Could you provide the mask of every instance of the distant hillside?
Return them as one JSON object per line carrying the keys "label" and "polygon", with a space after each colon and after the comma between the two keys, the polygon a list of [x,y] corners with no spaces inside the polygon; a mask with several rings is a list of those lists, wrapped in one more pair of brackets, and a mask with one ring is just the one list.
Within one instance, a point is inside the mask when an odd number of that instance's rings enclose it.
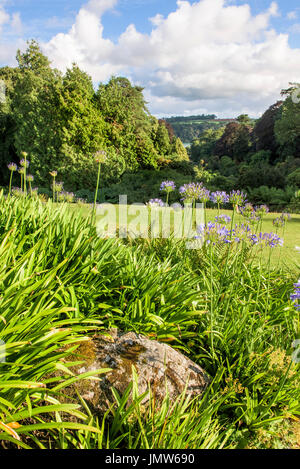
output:
{"label": "distant hillside", "polygon": [[178,116],[163,119],[167,122],[172,125],[175,135],[178,137],[185,143],[191,143],[194,139],[199,138],[202,133],[206,130],[211,128],[216,129],[222,127],[230,122],[234,122],[236,119],[232,118],[222,119],[217,119],[216,115],[213,114],[211,115]]}

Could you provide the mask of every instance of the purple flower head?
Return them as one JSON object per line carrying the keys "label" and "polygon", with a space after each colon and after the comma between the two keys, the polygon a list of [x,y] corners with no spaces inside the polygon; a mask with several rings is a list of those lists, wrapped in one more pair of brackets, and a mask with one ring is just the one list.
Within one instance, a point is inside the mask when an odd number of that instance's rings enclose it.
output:
{"label": "purple flower head", "polygon": [[26,180],[29,182],[33,182],[34,180],[34,176],[29,174],[26,176]]}
{"label": "purple flower head", "polygon": [[290,297],[291,301],[295,302],[295,305],[294,305],[297,310],[300,310],[300,301],[299,303],[300,297],[300,281],[294,285],[295,290],[294,293],[290,295]]}
{"label": "purple flower head", "polygon": [[276,234],[272,232],[270,233],[264,233],[260,232],[258,235],[254,235],[256,236],[256,244],[260,245],[262,247],[268,247],[272,248],[276,247],[284,245],[283,244],[283,239],[282,239]]}
{"label": "purple flower head", "polygon": [[155,198],[157,199],[152,199],[146,204],[147,206],[155,208],[156,207],[164,207],[165,205],[165,204],[161,199]]}
{"label": "purple flower head", "polygon": [[23,167],[27,166],[25,167],[28,168],[30,163],[28,160],[23,159],[20,161],[20,165]]}
{"label": "purple flower head", "polygon": [[278,227],[282,227],[284,224],[284,220],[280,217],[277,218],[273,220],[273,225],[278,228]]}
{"label": "purple flower head", "polygon": [[240,211],[243,217],[246,218],[249,223],[255,223],[260,220],[260,219],[259,215],[258,217],[254,208],[251,203],[246,203],[244,207],[240,207]]}
{"label": "purple flower head", "polygon": [[175,190],[176,188],[174,181],[164,181],[161,183],[160,190],[161,191],[163,191],[169,193]]}
{"label": "purple flower head", "polygon": [[217,192],[212,192],[210,198],[211,201],[216,204],[220,204],[224,203],[224,204],[229,202],[229,196],[226,192],[222,191],[215,191]]}
{"label": "purple flower head", "polygon": [[269,213],[269,207],[266,205],[255,206],[255,211],[260,220],[261,219],[268,213]]}
{"label": "purple flower head", "polygon": [[234,191],[234,190],[230,192],[229,197],[229,201],[232,205],[236,206],[243,206],[247,200],[247,195],[241,191],[240,190]]}
{"label": "purple flower head", "polygon": [[192,202],[196,200],[200,200],[202,198],[207,196],[207,193],[205,193],[206,189],[203,187],[202,183],[190,183],[188,184],[184,184],[184,185],[180,187],[179,191],[183,196],[183,200],[187,201],[188,202]]}
{"label": "purple flower head", "polygon": [[197,231],[200,236],[206,244],[211,244],[215,245],[229,242],[230,235],[230,231],[223,225],[217,223],[209,222],[206,224],[201,224],[197,226]]}
{"label": "purple flower head", "polygon": [[223,214],[220,215],[215,217],[215,221],[219,223],[224,223],[226,224],[231,222],[231,217],[227,215]]}
{"label": "purple flower head", "polygon": [[8,169],[13,172],[16,171],[17,171],[17,165],[15,163],[12,163],[8,164]]}
{"label": "purple flower head", "polygon": [[205,203],[207,203],[210,199],[210,191],[203,187],[199,197],[200,202]]}

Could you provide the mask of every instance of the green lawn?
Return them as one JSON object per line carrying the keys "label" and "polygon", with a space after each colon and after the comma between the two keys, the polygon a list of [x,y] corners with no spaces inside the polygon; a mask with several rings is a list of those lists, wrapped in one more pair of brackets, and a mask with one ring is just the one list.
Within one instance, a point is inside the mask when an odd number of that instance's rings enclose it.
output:
{"label": "green lawn", "polygon": [[[300,245],[300,215],[292,214],[291,220],[287,222],[285,233],[281,227],[277,231],[278,235],[284,239],[284,244],[282,248],[277,248],[272,251],[271,264],[276,265],[280,262],[281,265],[285,265],[292,269],[299,269],[300,254],[296,251],[295,247]],[[263,232],[276,232],[276,229],[273,224],[273,220],[279,217],[282,213],[269,213],[265,218],[263,222],[262,229]],[[207,209],[207,221],[214,221],[214,220],[218,213],[217,209]],[[91,215],[91,210],[90,206],[85,206],[80,208],[86,216]],[[245,219],[241,215],[235,214],[235,223],[244,223]],[[226,214],[232,217],[232,211],[228,210],[221,210],[221,214]],[[266,249],[263,253],[264,260],[268,260],[269,255]],[[130,222],[135,216],[128,215],[128,221]],[[71,205],[72,209],[78,209],[78,206]],[[119,215],[117,209],[117,225]],[[97,220],[101,220],[101,216],[97,216]],[[130,206],[127,206],[128,211]]]}

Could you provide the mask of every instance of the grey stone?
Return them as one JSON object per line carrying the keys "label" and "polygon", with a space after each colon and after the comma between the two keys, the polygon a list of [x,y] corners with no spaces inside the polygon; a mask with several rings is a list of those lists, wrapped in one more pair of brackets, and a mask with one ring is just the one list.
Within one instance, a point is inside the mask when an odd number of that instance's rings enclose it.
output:
{"label": "grey stone", "polygon": [[[187,385],[186,395],[191,397],[200,396],[211,381],[203,369],[181,353],[166,344],[151,340],[144,336],[133,332],[124,333],[115,329],[108,331],[107,336],[97,334],[88,344],[89,350],[85,347],[85,352],[82,352],[82,359],[86,354],[88,358],[85,366],[80,365],[80,373],[94,371],[101,368],[111,368],[113,369],[104,375],[99,375],[100,380],[88,380],[80,381],[76,386],[83,398],[97,411],[105,411],[114,400],[111,391],[112,386],[122,395],[132,380],[132,367],[134,366],[138,375],[138,386],[140,394],[144,393],[150,385],[158,406],[162,401],[167,389],[172,403],[184,390]],[[142,403],[147,403],[147,396]]]}

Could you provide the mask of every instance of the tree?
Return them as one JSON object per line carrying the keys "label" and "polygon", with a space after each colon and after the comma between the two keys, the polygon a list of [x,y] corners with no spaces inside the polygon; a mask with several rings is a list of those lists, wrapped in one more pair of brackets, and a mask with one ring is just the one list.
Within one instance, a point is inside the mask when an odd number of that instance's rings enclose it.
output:
{"label": "tree", "polygon": [[254,128],[254,134],[256,147],[256,151],[260,151],[263,150],[271,152],[270,161],[274,161],[278,156],[279,145],[276,140],[275,135],[274,129],[276,120],[279,116],[283,101],[277,101],[277,102],[268,108],[268,109],[257,122]]}
{"label": "tree", "polygon": [[248,125],[235,122],[230,122],[225,128],[225,130],[221,137],[216,143],[214,150],[214,154],[220,157],[226,155],[238,162],[245,160],[248,154],[251,149],[253,144],[252,139],[252,127]]}
{"label": "tree", "polygon": [[158,121],[157,129],[154,137],[154,141],[155,147],[157,151],[160,155],[166,156],[170,154],[171,148],[170,138],[169,137],[169,133],[165,124],[165,121],[159,120],[161,121]]}
{"label": "tree", "polygon": [[62,78],[61,73],[50,67],[50,62],[42,53],[37,43],[33,40],[24,54],[18,51],[17,57],[19,69],[12,99],[13,118],[15,122],[14,145],[18,156],[23,151],[27,152],[38,184],[44,184],[48,179],[49,168],[54,169],[58,162],[61,145],[61,124],[58,111]]}
{"label": "tree", "polygon": [[173,142],[171,152],[172,150],[173,158],[177,161],[189,161],[189,157],[187,151],[182,142],[180,138],[176,138]]}
{"label": "tree", "polygon": [[214,152],[217,141],[221,138],[224,132],[225,127],[217,129],[209,129],[205,130],[201,136],[197,139],[193,140],[191,147],[191,160],[197,163],[202,160],[205,160],[207,163],[210,159],[210,157]]}
{"label": "tree", "polygon": [[238,116],[236,120],[240,123],[243,124],[247,125],[251,125],[252,123],[252,121],[248,114],[242,114]]}
{"label": "tree", "polygon": [[19,71],[18,68],[4,67],[0,69],[0,80],[4,81],[5,87],[4,91],[5,93],[5,99],[0,101],[0,178],[1,182],[7,184],[9,177],[7,169],[7,164],[10,162],[18,163],[18,160],[14,143],[15,122],[12,101],[16,82]]}
{"label": "tree", "polygon": [[[143,88],[136,86],[132,86],[129,80],[123,77],[114,77],[106,84],[100,84],[96,97],[96,104],[99,111],[109,125],[108,137],[113,145],[124,159],[126,164],[126,169],[137,169],[139,164],[153,167],[157,166],[158,153],[150,136],[153,134],[153,128],[156,124],[157,120],[151,116],[148,110],[142,93]],[[143,142],[147,146],[142,149]]]}
{"label": "tree", "polygon": [[291,88],[282,91],[283,95],[287,96],[282,106],[279,118],[275,121],[275,135],[277,141],[281,147],[280,152],[282,156],[292,155],[299,158],[300,156],[300,103],[294,99],[294,91],[299,88],[300,84],[292,84]]}
{"label": "tree", "polygon": [[84,186],[94,189],[96,175],[96,169],[93,156],[96,151],[100,149],[107,149],[108,143],[106,134],[108,126],[94,104],[94,91],[91,77],[81,70],[74,63],[72,68],[68,69],[63,79],[60,93],[59,106],[58,110],[60,117],[61,137],[60,160],[56,168],[64,179],[68,181],[68,186],[74,190]]}

